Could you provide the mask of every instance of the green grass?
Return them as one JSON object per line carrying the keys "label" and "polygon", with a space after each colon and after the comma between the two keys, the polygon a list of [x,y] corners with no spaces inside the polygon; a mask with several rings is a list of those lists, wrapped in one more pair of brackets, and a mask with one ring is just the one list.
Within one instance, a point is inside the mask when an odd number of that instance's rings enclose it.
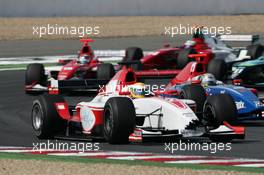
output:
{"label": "green grass", "polygon": [[24,154],[18,153],[20,154],[14,153],[0,153],[0,159],[10,159],[31,160],[40,160],[47,161],[62,162],[83,163],[98,163],[117,164],[130,165],[139,166],[137,165],[146,166],[168,167],[173,168],[185,168],[197,170],[205,170],[203,169],[212,170],[221,170],[228,171],[249,172],[262,173],[264,172],[264,168],[260,168],[240,167],[226,166],[208,165],[186,164],[167,164],[159,162],[150,162],[138,160],[134,161],[128,160],[115,160],[107,159],[91,158],[87,158],[72,156],[63,156],[41,155]]}

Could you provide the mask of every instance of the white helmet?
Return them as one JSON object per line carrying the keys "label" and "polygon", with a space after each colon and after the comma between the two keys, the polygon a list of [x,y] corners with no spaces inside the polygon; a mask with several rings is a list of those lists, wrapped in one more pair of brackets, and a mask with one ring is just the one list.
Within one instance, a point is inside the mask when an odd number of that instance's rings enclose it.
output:
{"label": "white helmet", "polygon": [[88,55],[84,55],[80,57],[79,60],[81,64],[87,64],[89,61],[90,60]]}
{"label": "white helmet", "polygon": [[216,85],[217,80],[216,79],[213,74],[207,73],[205,74],[203,74],[200,79],[203,86],[204,85],[208,86],[211,85]]}

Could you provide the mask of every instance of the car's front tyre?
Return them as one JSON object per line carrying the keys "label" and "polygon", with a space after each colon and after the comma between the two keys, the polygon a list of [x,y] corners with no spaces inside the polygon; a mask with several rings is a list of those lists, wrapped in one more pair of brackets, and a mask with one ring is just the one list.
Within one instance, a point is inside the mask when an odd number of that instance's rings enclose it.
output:
{"label": "car's front tyre", "polygon": [[132,100],[126,97],[111,97],[106,103],[104,108],[103,123],[103,130],[105,139],[111,144],[121,144],[128,143],[128,139],[130,134],[133,132],[135,125],[135,120],[136,116],[135,112],[135,108],[133,104]]}

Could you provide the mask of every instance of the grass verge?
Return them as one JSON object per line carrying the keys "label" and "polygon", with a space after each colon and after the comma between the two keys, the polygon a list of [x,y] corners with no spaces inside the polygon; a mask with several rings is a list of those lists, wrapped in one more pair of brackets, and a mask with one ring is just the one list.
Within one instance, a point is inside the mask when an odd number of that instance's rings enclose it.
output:
{"label": "grass verge", "polygon": [[264,172],[264,168],[259,168],[241,167],[210,165],[186,164],[167,164],[159,162],[150,162],[138,160],[137,161],[125,160],[113,160],[109,159],[89,158],[85,158],[73,156],[63,156],[41,155],[24,154],[10,153],[0,153],[0,159],[10,159],[31,160],[37,160],[61,162],[90,163],[98,163],[117,164],[130,165],[151,166],[163,167],[178,168],[185,168],[197,170],[213,170],[230,171],[258,173],[262,173]]}

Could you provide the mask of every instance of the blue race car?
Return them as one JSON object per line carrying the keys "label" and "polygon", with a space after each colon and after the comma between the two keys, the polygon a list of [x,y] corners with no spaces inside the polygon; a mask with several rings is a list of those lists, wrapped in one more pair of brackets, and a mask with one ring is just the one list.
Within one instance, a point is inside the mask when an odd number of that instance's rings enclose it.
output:
{"label": "blue race car", "polygon": [[[186,82],[168,87],[163,95],[164,96],[169,96],[173,95],[177,98],[181,98],[194,100],[197,105],[197,112],[199,113],[206,105],[206,100],[209,100],[210,96],[215,95],[225,94],[225,98],[223,98],[223,105],[225,105],[227,110],[233,106],[237,109],[236,119],[218,119],[219,120],[223,120],[222,123],[224,120],[228,120],[229,123],[236,122],[242,120],[249,120],[264,119],[264,117],[262,114],[264,110],[264,104],[262,99],[258,97],[257,90],[250,88],[246,88],[241,86],[229,85],[225,84],[221,81],[217,81],[213,75],[208,73],[206,73],[197,76]],[[204,89],[199,91],[195,91],[191,90],[190,86],[200,86]],[[199,93],[205,93],[207,97],[203,98],[202,99]],[[230,99],[227,99],[228,97],[232,99],[233,103],[230,103]],[[197,84],[191,84],[195,82]],[[207,114],[203,114],[204,117]],[[215,112],[214,110],[210,112]]]}

